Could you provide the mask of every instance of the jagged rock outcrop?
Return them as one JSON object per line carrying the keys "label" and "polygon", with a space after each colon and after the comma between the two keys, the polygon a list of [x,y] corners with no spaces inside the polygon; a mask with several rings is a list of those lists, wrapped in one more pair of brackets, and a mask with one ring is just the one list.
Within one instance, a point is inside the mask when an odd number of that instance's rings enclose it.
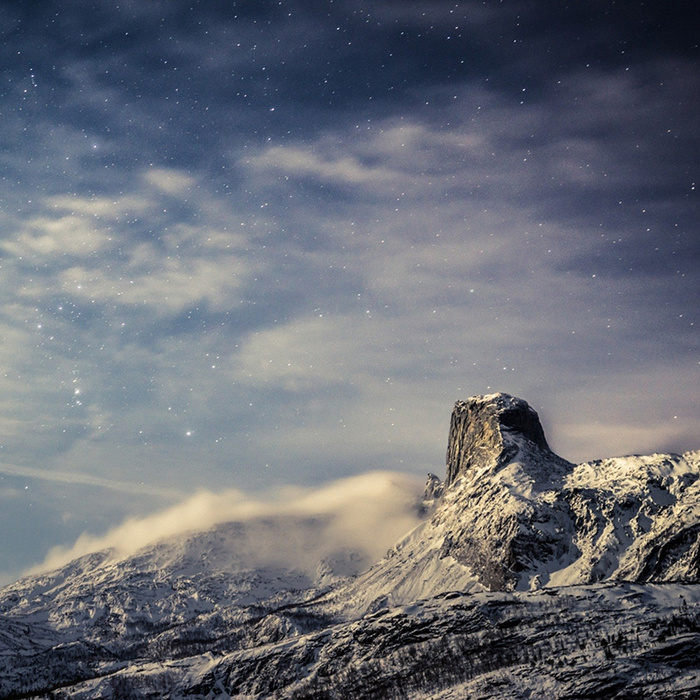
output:
{"label": "jagged rock outcrop", "polygon": [[490,590],[508,590],[612,580],[643,581],[700,580],[700,485],[696,453],[610,459],[576,466],[555,455],[549,447],[537,414],[525,401],[505,394],[494,394],[457,402],[452,415],[447,454],[446,498],[451,510],[449,532],[444,539],[442,555],[452,557],[472,571],[480,583]]}
{"label": "jagged rock outcrop", "polygon": [[574,466],[556,455],[550,450],[537,413],[526,401],[503,393],[495,393],[456,402],[451,419],[447,453],[446,491],[450,492],[450,524],[441,549],[441,556],[453,558],[473,572],[479,583],[489,590],[513,590],[542,585],[542,570],[550,570],[575,554],[575,546],[571,538],[571,513],[567,503],[558,497],[564,479]]}
{"label": "jagged rock outcrop", "polygon": [[425,516],[433,512],[443,495],[445,485],[436,474],[429,473],[427,479],[423,495],[419,507],[420,516]]}
{"label": "jagged rock outcrop", "polygon": [[479,469],[500,467],[516,459],[519,451],[525,446],[533,451],[539,451],[547,458],[557,458],[549,449],[537,412],[524,400],[502,393],[476,396],[464,401],[457,401],[452,412],[447,452],[447,467],[446,486],[452,485],[459,477]]}

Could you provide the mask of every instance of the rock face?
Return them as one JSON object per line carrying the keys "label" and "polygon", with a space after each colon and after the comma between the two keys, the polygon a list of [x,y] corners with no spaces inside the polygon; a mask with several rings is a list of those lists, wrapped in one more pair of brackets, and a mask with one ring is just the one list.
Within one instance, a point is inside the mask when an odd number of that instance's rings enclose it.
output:
{"label": "rock face", "polygon": [[476,469],[490,467],[497,468],[511,462],[517,455],[524,442],[529,443],[532,449],[551,454],[537,413],[524,400],[501,393],[473,397],[465,401],[457,401],[452,414],[447,452],[447,467],[446,486],[450,485],[460,477]]}
{"label": "rock face", "polygon": [[472,572],[480,584],[490,590],[515,590],[540,585],[542,578],[538,572],[559,567],[561,562],[575,556],[575,545],[572,540],[571,512],[567,503],[556,495],[574,466],[551,452],[537,413],[526,401],[503,393],[475,397],[456,403],[452,415],[447,449],[446,504],[451,503],[445,523],[449,522],[441,551],[442,557],[451,557]]}

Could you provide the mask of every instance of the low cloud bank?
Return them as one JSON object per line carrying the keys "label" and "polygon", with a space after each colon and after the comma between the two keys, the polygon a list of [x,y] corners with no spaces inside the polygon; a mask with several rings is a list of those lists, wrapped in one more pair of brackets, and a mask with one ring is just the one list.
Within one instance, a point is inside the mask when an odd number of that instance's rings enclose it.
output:
{"label": "low cloud bank", "polygon": [[[380,558],[401,537],[420,522],[418,506],[424,483],[420,477],[394,472],[371,472],[329,483],[317,488],[285,487],[263,497],[250,495],[230,489],[217,493],[203,491],[170,508],[143,518],[130,518],[100,537],[84,532],[71,547],[54,547],[42,563],[26,573],[33,574],[58,568],[83,555],[107,549],[112,551],[112,559],[121,559],[161,540],[206,530],[222,523],[235,522],[243,526],[231,543],[232,549],[225,568],[238,569],[271,565],[283,565],[314,573],[321,562],[332,560],[338,573],[356,573],[352,569],[364,568]],[[342,563],[349,556],[354,564]]]}

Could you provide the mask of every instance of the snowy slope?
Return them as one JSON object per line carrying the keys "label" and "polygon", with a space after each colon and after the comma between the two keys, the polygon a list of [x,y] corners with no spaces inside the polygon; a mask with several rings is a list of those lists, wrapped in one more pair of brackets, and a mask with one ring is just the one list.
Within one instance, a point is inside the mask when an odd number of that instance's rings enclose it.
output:
{"label": "snowy slope", "polygon": [[540,480],[542,463],[515,462],[485,479],[483,473],[459,480],[448,490],[431,518],[417,527],[368,572],[332,592],[333,608],[357,614],[451,591],[524,590],[607,581],[699,581],[700,483],[699,452],[683,455],[659,455],[613,459],[579,465],[569,474],[560,477],[559,489]]}
{"label": "snowy slope", "polygon": [[[0,591],[0,698],[44,696],[86,698],[170,697],[175,698],[459,698],[543,697],[552,698],[692,698],[700,693],[700,452],[615,458],[573,466],[550,451],[536,413],[523,401],[502,393],[457,402],[450,429],[445,483],[430,475],[422,505],[406,500],[424,518],[373,565],[371,555],[340,537],[332,509],[289,510],[253,520],[232,522],[158,541],[127,557],[108,550],[84,556],[55,571],[27,578]],[[376,479],[357,490],[344,526],[367,517]],[[391,477],[380,482],[393,490]]]}
{"label": "snowy slope", "polygon": [[[602,581],[700,581],[700,454],[635,456],[603,460],[574,466],[550,452],[535,413],[524,401],[498,393],[457,403],[448,450],[448,474],[441,501],[430,517],[393,548],[386,558],[360,577],[338,588],[328,598],[330,609],[357,614],[455,590],[534,590],[545,587],[594,583]],[[531,438],[513,425],[525,425]],[[428,489],[437,488],[431,478]]]}
{"label": "snowy slope", "polygon": [[[296,491],[269,505],[256,503],[251,517],[169,537],[128,554],[112,549],[84,555],[53,571],[32,575],[0,590],[0,699],[20,688],[50,688],[89,675],[106,672],[144,658],[178,657],[206,644],[208,648],[231,648],[240,643],[250,643],[252,627],[273,610],[314,597],[340,578],[357,575],[391,544],[398,533],[419,520],[420,492],[414,479],[398,474],[375,472],[327,485],[310,493]],[[291,632],[287,620],[279,630],[272,616],[253,635],[266,638]],[[383,523],[387,532],[376,534],[376,519]],[[372,529],[371,541],[367,541],[366,528]]]}
{"label": "snowy slope", "polygon": [[[155,692],[170,698],[358,698],[563,698],[644,698],[673,699],[698,697],[700,682],[697,657],[700,646],[700,590],[698,586],[674,584],[599,584],[533,593],[454,593],[365,615],[358,620],[336,623],[316,621],[319,628],[222,654],[205,653],[176,661],[138,663],[100,678],[76,684],[71,690],[73,698],[143,697]],[[298,608],[279,615],[299,615]]]}

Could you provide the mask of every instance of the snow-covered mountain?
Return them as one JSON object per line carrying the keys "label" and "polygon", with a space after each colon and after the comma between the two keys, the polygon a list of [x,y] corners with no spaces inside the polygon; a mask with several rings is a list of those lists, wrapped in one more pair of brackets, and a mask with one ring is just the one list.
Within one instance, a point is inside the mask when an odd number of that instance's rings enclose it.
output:
{"label": "snow-covered mountain", "polygon": [[87,555],[55,571],[26,578],[0,591],[0,698],[39,697],[114,698],[143,697],[335,698],[700,697],[700,452],[626,457],[574,465],[551,453],[536,413],[526,402],[502,393],[456,402],[450,426],[445,483],[430,475],[422,502],[414,504],[423,519],[373,565],[361,550],[310,546],[327,536],[332,518],[287,513],[254,523],[266,531],[266,540],[283,544],[293,533],[317,555],[295,563],[283,557],[260,557],[259,532],[251,523],[233,522],[163,540],[121,559],[108,550]]}

